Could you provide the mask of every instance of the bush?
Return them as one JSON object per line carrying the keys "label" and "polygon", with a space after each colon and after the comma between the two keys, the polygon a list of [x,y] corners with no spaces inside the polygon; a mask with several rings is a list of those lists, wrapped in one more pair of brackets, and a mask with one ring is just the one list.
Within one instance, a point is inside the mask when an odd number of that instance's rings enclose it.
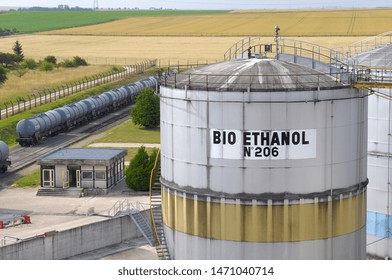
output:
{"label": "bush", "polygon": [[28,69],[32,70],[37,68],[38,64],[37,63],[34,59],[25,59],[21,65],[22,68]]}
{"label": "bush", "polygon": [[57,64],[57,59],[56,57],[52,55],[49,55],[43,59],[45,60],[43,61],[51,63],[55,65]]}
{"label": "bush", "polygon": [[61,65],[59,66],[66,68],[71,68],[76,67],[76,65],[73,60],[65,59],[67,60],[65,60],[59,64]]}
{"label": "bush", "polygon": [[39,69],[40,71],[44,71],[48,72],[53,70],[55,66],[54,64],[49,62],[44,61],[39,65]]}
{"label": "bush", "polygon": [[152,168],[154,167],[155,161],[158,151],[158,150],[154,148],[150,156],[149,156],[144,146],[141,146],[138,150],[137,154],[135,156],[131,161],[126,171],[126,182],[129,187],[137,191],[149,191],[150,175]]}
{"label": "bush", "polygon": [[154,89],[149,87],[142,90],[138,96],[136,100],[136,105],[131,110],[131,114],[132,120],[135,125],[139,125],[143,126],[147,128],[154,128],[159,126],[160,122],[160,102],[159,97],[154,94]]}
{"label": "bush", "polygon": [[115,72],[119,72],[123,70],[123,68],[116,66],[112,66],[112,71]]}
{"label": "bush", "polygon": [[74,56],[76,57],[73,57],[73,62],[77,68],[77,66],[84,66],[88,65],[85,59],[82,58],[78,56]]}

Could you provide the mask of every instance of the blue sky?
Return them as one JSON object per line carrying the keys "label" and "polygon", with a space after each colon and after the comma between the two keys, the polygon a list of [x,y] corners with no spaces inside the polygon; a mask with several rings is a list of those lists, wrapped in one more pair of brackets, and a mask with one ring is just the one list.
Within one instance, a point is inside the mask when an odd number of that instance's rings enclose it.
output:
{"label": "blue sky", "polygon": [[[319,8],[342,7],[352,8],[373,7],[392,7],[392,0],[314,0],[187,0],[183,1],[169,0],[98,0],[100,8],[129,8],[138,7],[143,9],[147,9],[151,7],[174,8],[181,9],[289,9],[312,8]],[[46,7],[56,7],[60,4],[66,4],[70,6],[75,6],[91,8],[95,0],[0,0],[0,6],[23,7],[39,6]]]}

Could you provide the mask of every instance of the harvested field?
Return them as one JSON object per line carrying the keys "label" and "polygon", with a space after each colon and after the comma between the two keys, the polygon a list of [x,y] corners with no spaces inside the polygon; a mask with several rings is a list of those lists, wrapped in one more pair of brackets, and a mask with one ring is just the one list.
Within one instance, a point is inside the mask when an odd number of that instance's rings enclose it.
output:
{"label": "harvested field", "polygon": [[[138,63],[146,59],[158,59],[160,65],[175,64],[197,63],[213,62],[222,60],[224,54],[229,48],[243,37],[147,37],[93,36],[27,35],[4,38],[0,39],[0,52],[10,52],[11,47],[17,39],[22,43],[25,56],[37,59],[43,58],[49,54],[54,55],[59,58],[71,58],[77,55],[82,57],[92,64],[129,65],[134,63]],[[294,37],[294,39],[302,40],[313,43],[332,48],[344,47],[362,39],[361,37]]]}
{"label": "harvested field", "polygon": [[87,66],[75,68],[62,68],[56,69],[50,72],[44,72],[37,70],[30,70],[20,78],[12,73],[8,75],[8,79],[0,88],[0,97],[1,103],[9,101],[14,101],[18,97],[26,97],[26,93],[31,94],[44,89],[60,85],[72,81],[77,81],[85,77],[103,73],[111,70],[111,67],[105,66],[94,65],[92,66]]}
{"label": "harvested field", "polygon": [[288,10],[245,11],[226,14],[210,15],[177,16],[173,17],[162,16],[146,17],[132,17],[103,24],[46,32],[48,34],[119,36],[242,36],[273,35],[275,25],[281,26],[281,36],[371,36],[392,30],[392,9],[346,9],[342,10]]}

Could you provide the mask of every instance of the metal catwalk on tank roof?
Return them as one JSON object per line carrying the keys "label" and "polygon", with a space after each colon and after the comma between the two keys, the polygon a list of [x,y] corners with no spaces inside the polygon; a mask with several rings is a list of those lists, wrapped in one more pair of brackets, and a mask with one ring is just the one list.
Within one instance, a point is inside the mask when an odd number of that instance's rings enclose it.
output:
{"label": "metal catwalk on tank roof", "polygon": [[227,61],[189,70],[182,73],[177,73],[174,77],[166,77],[162,82],[163,85],[168,87],[206,90],[241,91],[262,91],[309,90],[326,89],[350,86],[338,81],[334,77],[310,68],[301,65],[273,59],[259,59],[253,58],[251,59]]}

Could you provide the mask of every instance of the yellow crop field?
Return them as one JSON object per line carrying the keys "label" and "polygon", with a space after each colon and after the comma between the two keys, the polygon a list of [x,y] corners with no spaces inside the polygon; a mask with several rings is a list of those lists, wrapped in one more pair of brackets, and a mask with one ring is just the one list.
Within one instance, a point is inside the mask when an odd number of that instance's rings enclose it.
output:
{"label": "yellow crop field", "polygon": [[[273,41],[272,34],[277,23],[281,28],[281,36],[286,38],[290,35],[297,35],[290,38],[309,42],[330,48],[345,49],[349,45],[373,35],[392,30],[392,9],[375,9],[371,10],[340,10],[276,11],[234,11],[229,14],[209,16],[211,15],[164,17],[159,16],[131,18],[98,25],[54,31],[45,33],[4,37],[0,37],[0,52],[11,52],[16,39],[22,44],[25,57],[38,60],[50,55],[56,56],[59,61],[76,56],[80,56],[87,60],[89,64],[104,65],[130,65],[141,62],[147,59],[157,59],[159,66],[209,63],[223,60],[224,53],[234,44],[248,35],[260,36],[269,42]],[[33,92],[37,89],[48,87],[52,83],[58,84],[66,81],[75,80],[91,73],[104,72],[99,68],[82,68],[78,70],[56,70],[52,73],[29,72],[22,78],[10,74],[8,82],[0,87],[0,93],[4,98],[10,94],[15,97],[22,92]],[[24,84],[29,88],[21,88]],[[93,69],[89,73],[86,69]]]}
{"label": "yellow crop field", "polygon": [[282,11],[278,10],[262,11],[245,11],[216,15],[175,16],[133,17],[97,25],[46,32],[46,34],[87,35],[142,36],[244,36],[273,35],[275,24],[280,26],[282,36],[370,36],[392,30],[392,9],[347,9],[343,10],[298,10]]}
{"label": "yellow crop field", "polygon": [[[147,59],[158,59],[159,65],[197,63],[213,62],[223,60],[223,55],[229,48],[244,37],[143,37],[121,36],[76,36],[70,35],[66,36],[54,35],[25,35],[10,37],[0,39],[0,52],[9,52],[10,47],[17,40],[22,43],[25,56],[37,59],[43,58],[49,54],[54,55],[59,58],[71,58],[77,55],[83,57],[91,64],[118,65],[128,65],[140,62]],[[294,37],[293,39],[301,40],[331,48],[341,48],[363,39],[362,37],[305,37],[307,38]],[[269,37],[265,39],[271,42],[273,38]]]}

